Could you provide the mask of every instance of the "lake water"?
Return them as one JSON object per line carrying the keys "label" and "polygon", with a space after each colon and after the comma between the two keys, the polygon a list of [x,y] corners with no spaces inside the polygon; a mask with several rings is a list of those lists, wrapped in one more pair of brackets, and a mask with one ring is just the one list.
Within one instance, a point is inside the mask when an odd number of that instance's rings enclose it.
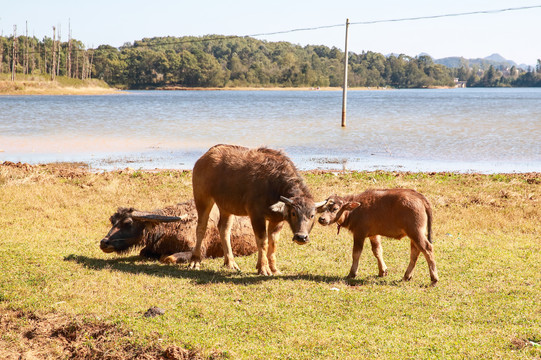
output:
{"label": "lake water", "polygon": [[541,172],[541,88],[531,89],[476,89],[348,91],[347,128],[340,127],[342,91],[131,91],[116,95],[94,96],[0,96],[0,160],[34,163],[65,161],[87,162],[94,169],[109,170],[119,168],[149,169],[160,168],[191,169],[195,161],[210,147],[218,143],[238,144],[253,147],[263,145],[284,150],[301,170],[320,169],[486,172]]}

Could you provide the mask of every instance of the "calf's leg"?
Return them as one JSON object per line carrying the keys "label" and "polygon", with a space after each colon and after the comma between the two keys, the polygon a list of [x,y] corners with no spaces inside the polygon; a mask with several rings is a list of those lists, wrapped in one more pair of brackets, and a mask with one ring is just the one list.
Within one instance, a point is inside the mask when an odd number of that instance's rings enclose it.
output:
{"label": "calf's leg", "polygon": [[410,264],[404,276],[405,281],[411,279],[411,271],[412,271],[418,256],[421,251],[424,255],[429,267],[429,271],[433,287],[438,282],[439,278],[437,272],[433,249],[432,245],[423,234],[419,234],[411,237],[411,244],[412,252],[411,259],[413,259],[414,253],[413,248],[415,247],[416,250],[415,261],[410,260]]}
{"label": "calf's leg", "polygon": [[387,268],[382,256],[382,252],[381,239],[379,235],[375,236],[369,238],[371,243],[372,249],[372,251],[377,260],[378,263],[379,275],[377,276],[382,277],[388,275]]}
{"label": "calf's leg", "polygon": [[231,269],[240,270],[239,266],[235,262],[230,240],[231,234],[231,229],[233,222],[233,216],[227,213],[220,209],[220,219],[218,224],[222,246],[224,254],[224,266]]}
{"label": "calf's leg", "polygon": [[439,281],[433,249],[433,245],[429,242],[425,236],[421,236],[419,241],[420,243],[420,250],[423,254],[428,264],[430,276],[432,283],[433,287]]}
{"label": "calf's leg", "polygon": [[420,253],[420,251],[416,244],[415,244],[413,240],[410,240],[410,262],[408,267],[404,275],[403,279],[404,281],[408,281],[411,279],[413,270],[415,266]]}
{"label": "calf's leg", "polygon": [[348,275],[348,278],[355,278],[357,274],[359,259],[361,255],[363,248],[364,244],[365,236],[364,234],[360,235],[354,234],[354,242],[352,254],[352,265],[350,271]]}

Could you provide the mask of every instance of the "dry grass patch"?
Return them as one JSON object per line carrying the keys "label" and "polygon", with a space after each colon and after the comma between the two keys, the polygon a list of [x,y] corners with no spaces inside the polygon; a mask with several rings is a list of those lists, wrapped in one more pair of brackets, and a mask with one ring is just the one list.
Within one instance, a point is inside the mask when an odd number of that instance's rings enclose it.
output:
{"label": "dry grass patch", "polygon": [[9,80],[0,78],[0,95],[100,95],[118,93],[118,90],[109,87],[106,83],[101,80],[93,79],[82,80],[64,77],[57,77],[55,81],[51,81],[49,77],[36,75],[26,75],[18,74],[16,81]]}
{"label": "dry grass patch", "polygon": [[[166,350],[173,347],[172,353],[196,352],[194,356],[251,359],[287,358],[294,359],[337,359],[379,358],[383,359],[484,358],[529,359],[541,356],[541,306],[539,302],[541,250],[539,246],[541,174],[483,174],[360,172],[309,172],[303,174],[318,201],[333,193],[346,194],[373,188],[410,187],[424,194],[433,204],[435,253],[440,279],[437,287],[431,289],[426,262],[420,258],[411,282],[400,281],[409,261],[409,242],[383,239],[383,255],[389,269],[388,277],[377,278],[377,264],[367,243],[362,256],[357,280],[344,279],[351,264],[352,236],[343,230],[338,236],[335,228],[315,226],[310,244],[301,247],[291,242],[291,232],[285,228],[278,246],[277,262],[284,275],[276,277],[259,277],[255,271],[256,255],[237,258],[242,274],[222,269],[223,259],[205,259],[199,272],[137,258],[136,253],[120,256],[102,253],[98,242],[109,229],[108,218],[120,205],[150,210],[191,199],[191,172],[129,170],[94,173],[77,164],[35,165],[5,163],[0,165],[0,303],[1,323],[0,348],[18,356],[28,351],[44,351],[51,356],[72,357],[74,348],[97,359],[118,353],[125,357],[143,354],[166,357]],[[153,305],[164,309],[165,314],[151,318],[142,316]]]}

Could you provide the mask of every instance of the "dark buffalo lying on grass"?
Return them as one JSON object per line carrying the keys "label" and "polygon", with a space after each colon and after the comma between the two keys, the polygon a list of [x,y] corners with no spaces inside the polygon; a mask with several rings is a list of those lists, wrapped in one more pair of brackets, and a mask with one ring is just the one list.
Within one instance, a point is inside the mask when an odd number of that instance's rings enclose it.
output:
{"label": "dark buffalo lying on grass", "polygon": [[[152,212],[144,212],[129,208],[119,208],[117,212],[110,217],[112,227],[106,236],[100,241],[100,248],[107,253],[126,253],[133,249],[142,247],[139,256],[149,258],[157,258],[166,263],[181,263],[189,260],[196,241],[197,214],[193,200],[168,207]],[[257,250],[249,218],[233,217],[232,222],[231,244],[233,253],[238,256],[243,256],[252,254]],[[223,256],[223,249],[217,227],[219,216],[218,210],[215,206],[210,213],[209,220],[210,224],[206,240],[201,247],[202,254],[206,257],[214,258]]]}
{"label": "dark buffalo lying on grass", "polygon": [[339,231],[342,226],[353,233],[354,243],[352,256],[353,260],[348,277],[352,278],[356,277],[360,257],[366,237],[370,239],[373,253],[378,262],[379,276],[386,276],[387,268],[383,260],[380,235],[396,239],[400,239],[406,236],[410,238],[410,262],[403,279],[407,281],[411,279],[413,270],[419,255],[422,251],[428,263],[432,285],[437,284],[438,278],[431,237],[432,211],[430,204],[424,195],[410,189],[388,189],[386,190],[368,190],[360,194],[341,197],[336,195],[329,197],[319,220],[319,224],[326,225],[336,223]]}
{"label": "dark buffalo lying on grass", "polygon": [[220,211],[219,231],[224,249],[224,265],[230,268],[239,270],[231,248],[230,238],[233,215],[250,217],[258,249],[257,269],[259,274],[268,276],[280,273],[276,265],[275,250],[278,237],[284,223],[288,223],[293,233],[293,240],[299,244],[306,244],[315,220],[315,215],[319,206],[325,203],[316,204],[308,188],[293,163],[283,152],[266,148],[251,149],[232,145],[216,145],[208,150],[195,164],[193,170],[193,192],[198,215],[197,234],[197,242],[190,261],[190,268],[198,269],[201,261],[201,245],[205,236],[208,217],[215,203]]}

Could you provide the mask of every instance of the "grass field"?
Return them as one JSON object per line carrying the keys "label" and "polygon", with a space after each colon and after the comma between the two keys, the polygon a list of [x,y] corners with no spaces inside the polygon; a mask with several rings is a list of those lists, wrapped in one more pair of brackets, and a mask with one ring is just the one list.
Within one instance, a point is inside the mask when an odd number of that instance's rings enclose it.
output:
{"label": "grass field", "polygon": [[[255,271],[256,255],[236,259],[243,273],[222,269],[222,259],[204,259],[200,271],[187,270],[185,265],[167,265],[139,259],[136,252],[122,256],[106,254],[99,249],[99,242],[109,229],[108,217],[121,205],[148,211],[191,198],[191,171],[122,171],[93,173],[71,164],[34,166],[4,163],[0,168],[0,358],[169,359],[227,358],[238,359],[528,359],[541,357],[541,205],[541,174],[492,174],[358,172],[337,174],[312,172],[303,174],[318,201],[333,193],[346,194],[370,188],[412,187],[427,196],[434,208],[435,255],[441,282],[431,288],[426,261],[420,257],[411,282],[400,281],[409,261],[409,240],[383,239],[383,251],[390,275],[378,278],[377,262],[366,244],[356,280],[346,280],[350,265],[352,238],[346,230],[337,235],[335,227],[314,226],[309,244],[301,247],[292,242],[290,230],[284,228],[276,255],[283,276],[261,277]],[[165,314],[155,317],[142,316],[152,305],[165,309]]]}

